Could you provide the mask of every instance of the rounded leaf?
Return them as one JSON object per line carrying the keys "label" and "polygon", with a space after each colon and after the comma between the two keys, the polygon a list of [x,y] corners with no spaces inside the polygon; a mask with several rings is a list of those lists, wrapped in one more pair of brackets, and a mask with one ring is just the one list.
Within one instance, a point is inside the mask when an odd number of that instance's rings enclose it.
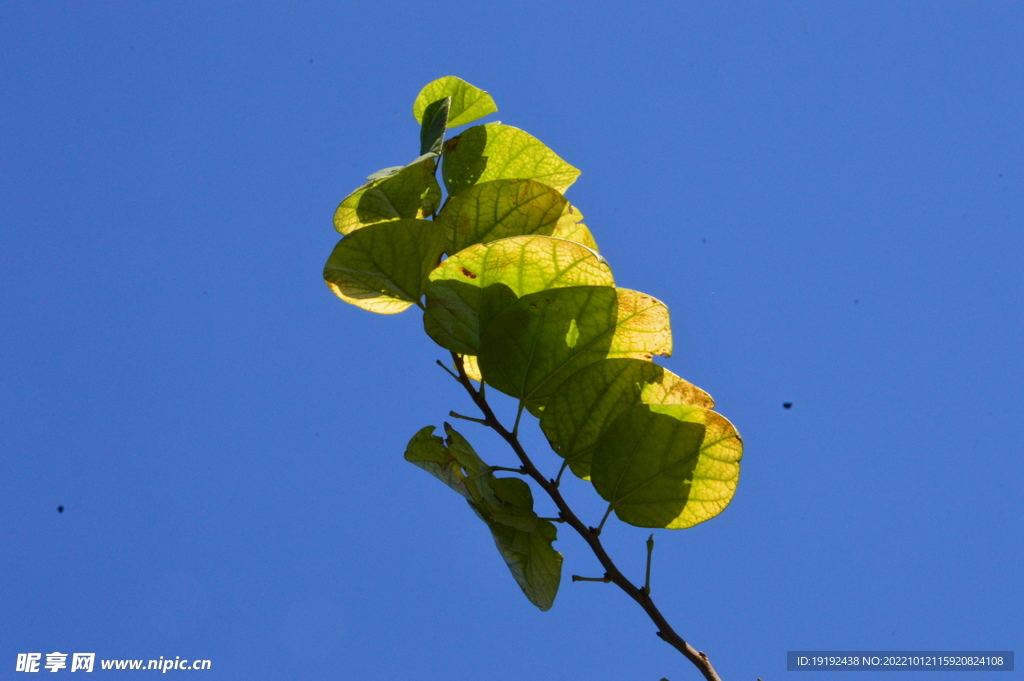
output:
{"label": "rounded leaf", "polygon": [[413,116],[420,125],[424,122],[424,114],[430,105],[449,96],[451,100],[447,123],[448,127],[456,127],[476,120],[499,110],[492,97],[485,91],[474,86],[455,76],[445,76],[429,83],[422,89],[413,104]]}
{"label": "rounded leaf", "polygon": [[601,435],[616,417],[631,407],[640,404],[684,404],[710,409],[715,405],[712,398],[705,392],[666,369],[648,361],[629,358],[613,358],[595,362],[577,372],[563,382],[551,397],[544,409],[540,424],[554,451],[567,460],[573,473],[588,480],[593,452]]}
{"label": "rounded leaf", "polygon": [[447,252],[453,254],[475,244],[488,242],[507,237],[536,234],[549,235],[555,230],[569,205],[561,193],[552,188],[533,180],[505,179],[478,184],[448,201],[436,220],[445,226],[448,238]]}
{"label": "rounded leaf", "polygon": [[442,166],[442,174],[445,185],[450,195],[455,196],[476,184],[501,179],[534,179],[563,193],[579,177],[580,171],[567,163],[539,140],[518,128],[497,123],[472,127],[446,142]]}
{"label": "rounded leaf", "polygon": [[345,301],[370,311],[385,314],[399,313],[420,300],[428,273],[437,265],[444,248],[444,230],[434,222],[414,219],[402,219],[364,227],[339,241],[324,267],[324,279],[333,292]]}
{"label": "rounded leaf", "polygon": [[341,202],[334,215],[334,229],[343,234],[349,234],[370,224],[405,218],[421,218],[434,213],[438,208],[441,196],[440,187],[435,177],[435,160],[425,159],[400,168],[396,173],[392,168],[379,171],[382,176],[376,178],[358,188]]}
{"label": "rounded leaf", "polygon": [[672,345],[668,309],[660,301],[639,292],[604,286],[583,286],[548,290],[524,296],[496,316],[483,332],[478,360],[485,381],[497,389],[521,400],[535,415],[565,379],[589,364],[610,357],[629,357],[648,360],[655,354],[670,355]]}
{"label": "rounded leaf", "polygon": [[591,480],[596,490],[610,505],[620,520],[638,527],[677,529],[692,527],[719,514],[731,501],[739,480],[742,441],[730,422],[715,412],[698,407],[679,405],[638,405],[628,409],[614,420],[598,441],[591,466]]}
{"label": "rounded leaf", "polygon": [[424,322],[426,332],[441,346],[462,354],[479,355],[481,332],[495,315],[523,295],[554,288],[585,285],[614,286],[614,278],[606,261],[593,251],[575,242],[541,236],[521,236],[475,245],[458,252],[430,274],[426,291],[427,301]]}

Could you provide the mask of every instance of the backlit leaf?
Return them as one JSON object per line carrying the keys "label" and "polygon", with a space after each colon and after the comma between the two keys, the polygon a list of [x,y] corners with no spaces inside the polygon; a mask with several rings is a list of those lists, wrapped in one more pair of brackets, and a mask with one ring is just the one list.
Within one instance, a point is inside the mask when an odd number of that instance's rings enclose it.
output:
{"label": "backlit leaf", "polygon": [[482,375],[480,372],[477,357],[473,355],[461,355],[463,362],[463,369],[469,379],[477,381],[482,381]]}
{"label": "backlit leaf", "polygon": [[600,436],[614,419],[629,408],[638,404],[680,404],[697,406],[707,409],[713,408],[714,402],[708,394],[666,369],[647,361],[627,358],[604,359],[585,367],[563,382],[551,397],[544,410],[540,425],[556,453],[568,460],[570,469],[581,478],[588,479],[593,452]]}
{"label": "backlit leaf", "polygon": [[568,202],[557,190],[532,180],[496,180],[475,185],[448,201],[436,220],[445,226],[448,237],[447,253],[454,254],[472,245],[509,237],[534,234],[549,235],[554,231],[568,208]]}
{"label": "backlit leaf", "polygon": [[714,517],[726,507],[733,497],[739,478],[742,443],[735,428],[722,415],[699,407],[679,405],[639,405],[630,408],[618,416],[599,439],[592,459],[591,480],[599,494],[610,503],[619,519],[634,526],[678,529],[690,527]]}
{"label": "backlit leaf", "polygon": [[441,196],[440,187],[435,177],[435,161],[432,157],[415,161],[394,173],[394,168],[385,169],[374,174],[377,178],[361,186],[342,201],[334,215],[334,225],[337,231],[343,234],[349,234],[370,224],[405,218],[421,218],[433,214],[439,206]]}
{"label": "backlit leaf", "polygon": [[582,222],[583,216],[579,209],[574,206],[568,205],[565,212],[559,220],[551,234],[552,237],[562,238],[582,244],[595,251],[599,250],[595,240],[588,227]]}
{"label": "backlit leaf", "polygon": [[585,285],[614,286],[614,280],[610,267],[597,253],[575,242],[541,236],[521,236],[475,245],[458,252],[430,274],[424,323],[426,332],[441,346],[462,354],[479,355],[481,331],[495,315],[523,295],[554,288]]}
{"label": "backlit leaf", "polygon": [[385,314],[399,313],[420,300],[428,273],[435,268],[444,249],[444,229],[434,222],[414,219],[402,219],[364,227],[343,238],[336,246],[324,268],[324,279],[333,292],[344,300],[369,311]]}
{"label": "backlit leaf", "polygon": [[448,127],[457,127],[481,118],[498,110],[493,98],[486,92],[455,76],[446,76],[427,84],[420,92],[413,104],[413,114],[418,123],[423,123],[429,105],[448,97],[452,98],[448,117]]}
{"label": "backlit leaf", "polygon": [[603,286],[584,286],[546,290],[524,296],[494,317],[482,334],[479,364],[485,381],[499,390],[522,400],[534,415],[565,379],[589,364],[609,357],[629,357],[648,360],[655,354],[669,356],[672,348],[668,311],[664,304],[650,296],[634,291]]}
{"label": "backlit leaf", "polygon": [[476,184],[501,179],[534,179],[563,193],[579,177],[580,171],[567,163],[536,138],[515,127],[495,123],[472,127],[446,142],[442,166],[442,175],[449,194],[455,196]]}

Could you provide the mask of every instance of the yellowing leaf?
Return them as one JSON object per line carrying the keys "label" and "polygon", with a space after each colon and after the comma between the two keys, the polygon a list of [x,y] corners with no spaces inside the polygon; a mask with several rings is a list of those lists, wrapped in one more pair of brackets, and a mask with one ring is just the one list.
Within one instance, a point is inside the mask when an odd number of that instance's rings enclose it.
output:
{"label": "yellowing leaf", "polygon": [[337,231],[343,234],[349,234],[370,224],[405,218],[421,218],[434,213],[439,205],[441,196],[440,187],[435,177],[435,159],[429,158],[416,161],[394,173],[374,179],[360,187],[342,201],[334,215],[334,225]]}
{"label": "yellowing leaf", "polygon": [[455,196],[476,184],[501,179],[534,179],[563,193],[579,177],[580,171],[567,163],[536,138],[517,128],[496,123],[473,127],[446,142],[442,166],[442,175],[449,194]]}
{"label": "yellowing leaf", "polygon": [[582,214],[576,206],[567,205],[565,211],[556,224],[551,236],[577,242],[595,251],[599,250],[595,240],[588,227],[582,222],[583,218]]}
{"label": "yellowing leaf", "polygon": [[454,254],[472,245],[509,237],[534,234],[549,235],[555,230],[568,207],[568,203],[559,191],[533,180],[496,180],[475,185],[447,202],[437,219],[446,228],[448,239],[447,253]]}
{"label": "yellowing leaf", "polygon": [[444,248],[444,229],[432,221],[404,219],[381,223],[362,228],[340,240],[324,267],[324,279],[333,292],[345,301],[370,311],[385,314],[398,313],[419,302],[428,274],[437,264]]}
{"label": "yellowing leaf", "polygon": [[446,76],[431,82],[422,89],[413,104],[413,115],[417,122],[423,124],[425,110],[432,104],[447,97],[452,97],[448,116],[447,127],[456,127],[476,120],[498,110],[493,98],[485,91],[478,88],[455,76]]}
{"label": "yellowing leaf", "polygon": [[635,526],[680,529],[690,527],[713,517],[722,511],[731,500],[738,483],[742,453],[742,443],[736,430],[725,418],[714,412],[698,407],[678,405],[638,405],[628,409],[615,419],[598,441],[591,466],[591,480],[595,488],[622,521]]}
{"label": "yellowing leaf", "polygon": [[462,355],[463,363],[463,369],[467,376],[470,380],[483,381],[482,375],[480,372],[477,357],[473,355]]}
{"label": "yellowing leaf", "polygon": [[601,435],[612,421],[629,408],[638,404],[682,404],[711,409],[715,405],[708,394],[664,368],[648,361],[628,358],[613,358],[595,362],[578,371],[560,385],[545,406],[540,425],[555,452],[567,460],[574,474],[588,480],[593,452]]}
{"label": "yellowing leaf", "polygon": [[669,355],[672,346],[668,310],[660,301],[639,292],[605,286],[581,286],[546,290],[524,296],[496,316],[482,333],[479,363],[485,381],[497,389],[521,400],[535,415],[565,379],[589,364],[609,357],[629,357],[647,360],[655,354]]}
{"label": "yellowing leaf", "polygon": [[614,282],[610,267],[598,254],[577,243],[543,236],[520,236],[472,246],[451,257],[430,274],[424,323],[426,332],[441,346],[462,354],[479,355],[481,331],[495,315],[523,295],[552,288],[586,285],[613,286]]}

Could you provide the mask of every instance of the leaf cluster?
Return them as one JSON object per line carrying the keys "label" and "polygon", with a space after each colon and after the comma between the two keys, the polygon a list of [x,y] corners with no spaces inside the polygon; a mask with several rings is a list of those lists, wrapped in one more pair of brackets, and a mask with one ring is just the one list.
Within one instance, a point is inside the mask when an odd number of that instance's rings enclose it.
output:
{"label": "leaf cluster", "polygon": [[[742,443],[734,426],[715,411],[711,396],[653,361],[655,356],[670,356],[673,347],[669,311],[661,301],[644,293],[619,287],[581,213],[564,195],[581,173],[536,138],[517,128],[496,122],[473,126],[448,139],[448,131],[498,111],[490,94],[450,75],[428,84],[414,101],[413,114],[420,126],[420,155],[408,164],[382,169],[340,202],[333,219],[342,236],[323,269],[325,282],[342,300],[372,312],[391,314],[419,306],[427,336],[451,353],[461,375],[519,400],[519,408],[537,417],[552,448],[564,461],[555,483],[566,469],[585,481],[609,504],[599,530],[611,514],[627,524],[648,528],[686,529],[717,515],[730,503],[738,482]],[[526,597],[544,611],[552,606],[560,581],[562,557],[554,548],[556,526],[534,513],[530,485],[520,478],[495,476],[496,468],[484,463],[462,435],[445,423],[446,438],[435,435],[433,425],[420,430],[409,443],[404,457],[437,477],[462,496],[489,528],[499,551]]]}

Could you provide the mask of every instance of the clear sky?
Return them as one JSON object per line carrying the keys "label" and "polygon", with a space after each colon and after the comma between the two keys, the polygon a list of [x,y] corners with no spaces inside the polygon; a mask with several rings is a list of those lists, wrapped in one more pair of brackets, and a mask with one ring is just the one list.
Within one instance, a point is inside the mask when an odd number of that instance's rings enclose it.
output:
{"label": "clear sky", "polygon": [[[321,267],[338,238],[330,221],[337,203],[375,169],[409,162],[419,151],[411,103],[425,82],[456,74],[494,95],[500,120],[533,133],[584,173],[567,195],[583,212],[620,284],[653,294],[672,309],[676,353],[663,364],[710,392],[744,437],[746,451],[736,499],[718,518],[686,531],[657,531],[652,593],[679,632],[710,657],[725,680],[833,677],[785,672],[786,650],[1023,650],[1024,458],[1021,423],[1024,406],[1024,6],[1020,2],[958,3],[400,3],[3,3],[0,25],[0,678],[12,678],[17,652],[95,652],[98,658],[209,658],[208,679],[682,680],[699,678],[695,668],[660,640],[638,607],[610,585],[569,582],[568,575],[599,573],[581,540],[559,527],[566,568],[554,609],[542,614],[525,599],[500,560],[487,530],[455,494],[401,457],[413,433],[472,406],[433,362],[446,354],[423,334],[418,312],[380,317],[342,303],[322,284]],[[605,539],[631,578],[642,579],[645,531],[610,521]],[[492,463],[512,464],[511,454],[470,423],[460,428]],[[572,480],[568,496],[593,523],[604,511],[584,482]],[[525,439],[543,469],[558,467],[532,424]]]}

